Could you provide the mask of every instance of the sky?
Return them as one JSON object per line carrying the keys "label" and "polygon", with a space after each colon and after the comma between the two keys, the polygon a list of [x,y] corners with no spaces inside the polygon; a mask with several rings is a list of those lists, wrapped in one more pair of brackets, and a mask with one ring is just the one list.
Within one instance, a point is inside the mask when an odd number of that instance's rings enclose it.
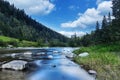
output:
{"label": "sky", "polygon": [[107,16],[109,12],[112,14],[112,8],[111,10],[112,4],[111,0],[5,0],[10,2],[10,4],[14,4],[17,8],[24,10],[26,13],[27,14],[37,21],[50,28],[64,35],[69,37],[74,34],[75,34],[76,32],[77,36],[82,36],[86,34],[86,33],[90,33],[91,31],[95,30],[96,21],[99,21],[100,24],[102,20],[104,15],[106,15]]}

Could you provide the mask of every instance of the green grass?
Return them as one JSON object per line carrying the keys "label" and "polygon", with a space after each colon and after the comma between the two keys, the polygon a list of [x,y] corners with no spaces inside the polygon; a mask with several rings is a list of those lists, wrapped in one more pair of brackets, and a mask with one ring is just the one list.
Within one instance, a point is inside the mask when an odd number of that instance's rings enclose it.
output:
{"label": "green grass", "polygon": [[20,45],[18,46],[26,47],[35,46],[36,47],[38,45],[37,42],[33,42],[24,40],[18,44]]}
{"label": "green grass", "polygon": [[[10,44],[8,43],[12,42],[16,42],[17,46],[20,47],[24,47],[37,46],[38,45],[37,42],[34,42],[25,40],[19,41],[19,39],[8,37],[4,36],[0,36],[0,40],[4,43]],[[0,46],[1,46],[1,45],[0,44]]]}
{"label": "green grass", "polygon": [[13,40],[19,41],[18,40],[18,39],[8,37],[2,36],[0,36],[0,40],[4,40],[2,41],[7,42]]}
{"label": "green grass", "polygon": [[78,64],[83,65],[86,70],[92,69],[97,71],[98,75],[98,77],[97,75],[98,80],[119,80],[120,78],[120,42],[115,42],[117,43],[108,44],[104,44],[93,46],[87,47],[83,47],[80,49],[73,52],[77,54],[78,54],[82,52],[88,52],[90,55],[86,57],[78,57],[78,56],[74,58],[75,62],[80,63]]}

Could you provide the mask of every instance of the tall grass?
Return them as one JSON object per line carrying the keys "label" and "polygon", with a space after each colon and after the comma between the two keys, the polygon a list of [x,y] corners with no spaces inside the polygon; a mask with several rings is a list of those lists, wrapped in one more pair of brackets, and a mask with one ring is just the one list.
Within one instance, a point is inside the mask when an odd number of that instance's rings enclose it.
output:
{"label": "tall grass", "polygon": [[78,63],[85,66],[83,67],[87,70],[92,69],[97,71],[98,75],[98,77],[97,75],[98,80],[120,80],[120,54],[119,56],[120,52],[120,43],[118,42],[115,43],[109,44],[103,44],[94,46],[86,47],[82,47],[81,49],[74,51],[77,55],[78,54],[82,52],[88,52],[90,55],[86,57],[80,57],[78,56],[73,59]]}

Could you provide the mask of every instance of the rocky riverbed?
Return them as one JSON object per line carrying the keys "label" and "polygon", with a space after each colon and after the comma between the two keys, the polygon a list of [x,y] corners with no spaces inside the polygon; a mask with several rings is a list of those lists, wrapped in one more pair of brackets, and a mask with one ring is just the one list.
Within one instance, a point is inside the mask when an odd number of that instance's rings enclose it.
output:
{"label": "rocky riverbed", "polygon": [[[2,71],[0,71],[0,80],[95,80],[95,78],[90,75],[83,69],[78,65],[70,60],[72,57],[76,56],[71,52],[75,49],[71,48],[50,48],[46,49],[30,49],[24,52],[9,54],[1,55],[1,57],[0,59],[4,57],[12,58],[12,60],[8,61],[4,64],[2,64],[2,67],[3,69],[3,65],[7,64],[7,69],[13,68],[11,72],[11,70],[6,70],[5,65],[3,70]],[[25,68],[26,68],[26,64],[28,69],[24,72],[23,70],[22,72],[18,70],[21,70]],[[18,63],[15,62],[19,61],[18,62]],[[67,58],[71,58],[69,59]],[[9,67],[8,65],[9,63]],[[16,75],[18,76],[15,76]]]}

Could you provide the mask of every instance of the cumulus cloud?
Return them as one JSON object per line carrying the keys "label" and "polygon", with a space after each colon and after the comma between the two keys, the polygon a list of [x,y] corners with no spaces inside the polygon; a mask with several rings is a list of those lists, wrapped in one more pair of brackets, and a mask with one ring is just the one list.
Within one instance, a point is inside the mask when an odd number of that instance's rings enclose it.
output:
{"label": "cumulus cloud", "polygon": [[73,21],[69,21],[64,23],[61,23],[61,27],[63,27],[68,28],[66,27],[74,28],[78,27],[83,28],[85,28],[89,26],[93,25],[97,22],[95,21],[102,21],[103,17],[103,15],[107,15],[109,13],[107,12],[112,12],[111,6],[112,8],[112,2],[110,1],[103,1],[103,2],[99,4],[97,8],[89,8],[82,14],[80,14],[80,15],[77,19]]}
{"label": "cumulus cloud", "polygon": [[112,14],[112,7],[111,9],[112,5],[112,2],[110,1],[105,1],[99,4],[97,9],[100,13],[100,14],[104,15],[109,13],[107,12],[111,12]]}
{"label": "cumulus cloud", "polygon": [[70,31],[66,32],[68,31],[60,31],[58,32],[68,37],[71,37],[72,34],[73,36],[76,32],[76,35],[80,37],[86,34],[86,33],[81,31],[77,32]]}
{"label": "cumulus cloud", "polygon": [[36,1],[32,0],[5,0],[8,1],[12,4],[14,4],[17,8],[22,9],[24,9],[26,13],[31,15],[31,14],[33,15],[36,14],[34,15],[38,14],[43,15],[48,14],[54,9],[55,5],[53,4],[48,0],[34,0]]}

